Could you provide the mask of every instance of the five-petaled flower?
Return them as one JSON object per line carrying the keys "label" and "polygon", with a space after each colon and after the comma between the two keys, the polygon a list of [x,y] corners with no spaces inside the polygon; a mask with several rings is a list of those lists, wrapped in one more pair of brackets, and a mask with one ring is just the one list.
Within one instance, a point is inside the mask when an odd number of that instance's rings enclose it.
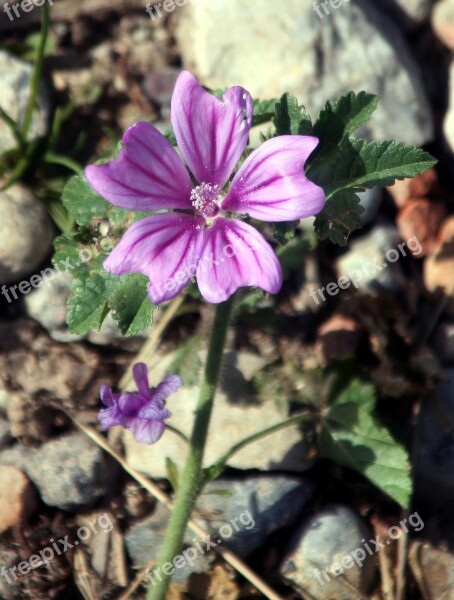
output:
{"label": "five-petaled flower", "polygon": [[180,377],[175,375],[169,376],[153,390],[149,386],[147,366],[143,363],[136,363],[133,368],[133,377],[137,386],[138,392],[113,393],[111,388],[107,386],[101,386],[100,396],[103,403],[107,408],[103,409],[99,412],[99,419],[102,429],[106,430],[113,426],[119,425],[131,431],[138,442],[150,444],[157,442],[161,437],[165,429],[164,421],[170,417],[171,413],[164,407],[166,398],[177,391],[183,383]]}
{"label": "five-petaled flower", "polygon": [[208,302],[218,303],[227,299],[241,286],[256,286],[270,293],[278,293],[282,284],[282,271],[278,260],[270,245],[254,227],[244,221],[244,217],[270,222],[292,221],[317,214],[324,207],[325,197],[323,190],[308,179],[304,171],[306,161],[318,144],[318,139],[311,136],[292,135],[275,137],[267,141],[247,157],[231,179],[234,170],[246,147],[252,122],[253,104],[250,94],[242,87],[231,87],[221,100],[205,91],[189,72],[182,72],[177,80],[171,103],[171,121],[180,152],[188,169],[167,139],[152,125],[141,121],[128,129],[122,140],[123,147],[117,159],[102,165],[87,167],[85,174],[92,187],[110,203],[128,209],[144,211],[169,211],[140,219],[128,229],[120,242],[103,264],[105,269],[112,274],[143,273],[150,279],[148,294],[153,303],[157,304],[175,297],[195,276],[202,295]]}

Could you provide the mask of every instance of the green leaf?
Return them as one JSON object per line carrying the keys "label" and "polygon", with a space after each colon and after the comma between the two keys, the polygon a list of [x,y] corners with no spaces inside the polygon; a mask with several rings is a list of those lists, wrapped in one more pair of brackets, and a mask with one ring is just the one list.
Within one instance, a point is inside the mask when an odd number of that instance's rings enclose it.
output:
{"label": "green leaf", "polygon": [[96,274],[91,277],[81,278],[77,277],[72,281],[71,292],[68,302],[67,322],[71,333],[84,334],[93,329],[99,330],[109,311],[106,292],[105,278],[98,274]]}
{"label": "green leaf", "polygon": [[320,148],[325,147],[329,143],[336,143],[342,140],[345,134],[351,134],[365,124],[376,109],[378,104],[378,96],[370,94],[363,91],[356,94],[351,92],[334,102],[329,100],[320,113],[318,118],[314,125],[314,135],[320,139]]}
{"label": "green leaf", "polygon": [[421,149],[392,141],[378,142],[369,143],[364,140],[344,137],[338,145],[329,147],[312,160],[306,171],[307,176],[318,185],[322,186],[328,198],[343,189],[352,188],[357,189],[393,185],[396,179],[410,178],[424,172],[436,164],[437,160]]}
{"label": "green leaf", "polygon": [[290,271],[301,270],[304,264],[305,259],[307,255],[314,246],[314,235],[311,231],[311,238],[309,232],[305,232],[301,237],[294,237],[287,245],[278,247],[276,251],[284,273],[284,277],[287,277]]}
{"label": "green leaf", "polygon": [[360,204],[360,199],[356,193],[352,190],[340,190],[328,199],[322,212],[317,215],[314,224],[315,232],[321,240],[329,239],[331,242],[340,246],[345,246],[351,232],[361,227],[361,222],[360,218],[365,209]]}
{"label": "green leaf", "polygon": [[308,135],[312,133],[312,125],[311,120],[304,107],[299,105],[297,98],[286,92],[275,105],[275,116],[273,120],[273,124],[276,130],[276,135],[288,135],[292,134],[301,135]]}
{"label": "green leaf", "polygon": [[174,461],[170,457],[166,457],[166,465],[167,477],[171,484],[173,491],[177,492],[179,484],[179,471],[178,467]]}
{"label": "green leaf", "polygon": [[76,175],[69,180],[63,191],[62,198],[63,204],[79,225],[89,225],[93,217],[102,217],[107,215],[108,203],[96,193],[85,178],[81,175]]}
{"label": "green leaf", "polygon": [[276,100],[261,100],[255,99],[253,105],[253,119],[252,126],[260,125],[271,121],[275,116],[275,108]]}
{"label": "green leaf", "polygon": [[151,304],[147,294],[148,280],[144,275],[138,274],[133,274],[119,277],[112,276],[106,281],[106,285],[108,296],[108,304],[114,318],[122,334],[126,336],[133,336],[145,332],[152,323],[153,317],[153,312],[158,308]]}
{"label": "green leaf", "polygon": [[408,508],[412,492],[412,486],[408,451],[394,439],[390,432],[378,419],[372,411],[375,405],[374,389],[372,385],[355,380],[325,412],[319,442],[321,455],[362,474],[381,490],[403,507]]}

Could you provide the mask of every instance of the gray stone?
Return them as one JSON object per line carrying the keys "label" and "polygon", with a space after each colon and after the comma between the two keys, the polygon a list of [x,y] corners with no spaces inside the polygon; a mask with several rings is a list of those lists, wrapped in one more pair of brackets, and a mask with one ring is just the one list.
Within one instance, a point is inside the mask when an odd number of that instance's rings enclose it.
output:
{"label": "gray stone", "polygon": [[[197,520],[210,533],[212,541],[217,544],[221,543],[243,558],[263,544],[273,531],[293,524],[312,496],[314,485],[311,481],[299,479],[295,477],[276,476],[274,477],[255,477],[244,480],[220,480],[210,483],[198,500],[197,509],[200,516]],[[158,505],[151,517],[133,526],[125,536],[126,547],[135,565],[144,566],[159,555],[169,517],[169,510],[162,505]],[[185,537],[185,544],[196,549],[197,557],[192,561],[185,561],[184,566],[176,570],[172,578],[182,584],[193,573],[207,572],[214,555],[205,554],[207,542],[197,539],[193,531],[187,530]],[[215,493],[220,490],[224,495]]]}
{"label": "gray stone", "polygon": [[[450,87],[449,98],[449,106],[448,111],[445,117],[444,126],[444,133],[448,142],[450,145],[453,152],[454,152],[454,60],[451,64],[449,74],[449,83]],[[454,17],[453,19],[453,31],[454,29]]]}
{"label": "gray stone", "polygon": [[[42,203],[24,186],[17,184],[4,191],[0,191],[0,283],[7,283],[18,281],[25,276],[32,273],[42,262],[49,253],[51,248],[54,235],[53,227],[46,210]],[[12,292],[8,293],[7,301],[13,301],[22,293],[15,289],[16,298]],[[28,293],[33,288],[29,284]]]}
{"label": "gray stone", "polygon": [[[363,548],[364,539],[371,538],[370,533],[362,520],[350,509],[340,506],[332,506],[309,519],[295,536],[294,548],[283,565],[281,573],[296,587],[303,589],[306,594],[315,600],[351,600],[358,596],[352,594],[352,587],[363,594],[367,593],[375,575],[374,558],[367,554]],[[362,548],[365,556],[362,562],[347,561],[348,557],[352,558],[352,553]],[[341,571],[341,562],[343,558],[350,567]],[[350,586],[344,583],[344,578],[349,582]],[[355,554],[359,558],[363,554]]]}
{"label": "gray stone", "polygon": [[61,342],[70,342],[84,339],[85,336],[70,333],[66,324],[67,302],[70,291],[72,277],[68,273],[55,271],[53,277],[48,279],[38,288],[34,290],[26,297],[25,302],[28,313],[31,317],[41,324],[43,328],[47,330],[50,336],[55,340]]}
{"label": "gray stone", "polygon": [[396,256],[396,252],[400,255],[398,248],[401,239],[396,228],[390,225],[377,225],[368,233],[364,236],[351,242],[348,251],[338,259],[336,264],[338,275],[349,278],[352,282],[353,286],[369,293],[374,293],[378,291],[397,292],[404,286],[405,282],[399,262],[392,262]]}
{"label": "gray stone", "polygon": [[[212,414],[210,429],[214,433],[208,437],[205,453],[204,467],[212,465],[234,445],[240,441],[285,420],[288,416],[286,409],[275,404],[271,398],[259,403],[251,395],[248,382],[257,371],[264,366],[265,362],[261,357],[249,353],[229,354],[225,359],[222,384],[218,389]],[[304,461],[304,446],[301,433],[298,426],[293,426],[278,431],[257,442],[245,447],[231,458],[227,464],[237,469],[284,470],[296,472],[304,471],[311,465]],[[127,460],[130,465],[153,478],[167,478],[166,457],[171,458],[177,465],[181,466],[187,451],[187,445],[177,434],[168,430],[157,445],[138,444],[129,431],[123,431],[122,436]],[[167,406],[172,413],[170,424],[187,436],[190,436],[198,395],[198,386],[185,385],[168,399]],[[153,375],[152,386],[163,379],[174,359],[174,354],[163,357],[156,356],[154,362],[150,365],[150,371]],[[201,351],[200,360],[204,362],[206,353]]]}
{"label": "gray stone", "polygon": [[328,99],[334,99],[351,90],[357,91],[364,90],[380,95],[380,105],[363,134],[378,139],[393,139],[420,146],[434,137],[431,112],[421,79],[419,68],[410,55],[403,35],[391,18],[381,12],[368,0],[346,3],[322,18],[317,17],[311,2],[303,3],[299,0],[287,0],[284,10],[281,4],[264,0],[248,3],[243,0],[199,0],[189,3],[178,12],[179,22],[176,33],[182,53],[184,65],[198,75],[203,83],[215,89],[235,85],[242,85],[258,98],[280,97],[286,90],[296,95],[314,117]]}
{"label": "gray stone", "polygon": [[[231,495],[221,496],[214,493],[203,493],[196,504],[202,516],[207,516],[210,531],[219,532],[221,538],[223,533],[223,525],[227,525],[225,539],[226,545],[241,557],[246,556],[261,546],[269,535],[279,529],[294,524],[301,512],[312,497],[315,486],[311,480],[285,476],[259,477],[242,480],[217,480],[207,485],[206,492],[218,490]],[[234,530],[232,534],[228,534],[229,528]]]}
{"label": "gray stone", "polygon": [[437,354],[444,363],[450,365],[454,365],[454,322],[448,321],[440,324],[434,332],[434,347],[437,353]]}
{"label": "gray stone", "polygon": [[49,441],[37,449],[17,445],[0,453],[0,464],[11,465],[23,470],[38,489],[43,500],[48,506],[53,506],[66,510],[71,510],[78,506],[85,506],[90,505],[105,492],[102,471],[102,463],[103,459],[102,450],[83,434],[76,433]]}
{"label": "gray stone", "polygon": [[[4,51],[0,51],[0,106],[16,122],[22,125],[30,92],[30,80],[32,72],[32,65],[23,61]],[[34,113],[29,133],[28,140],[33,140],[38,137],[46,135],[48,130],[49,106],[49,94],[44,84],[42,83],[38,99],[38,107]],[[17,144],[10,128],[0,119],[0,154],[15,148]]]}
{"label": "gray stone", "polygon": [[382,197],[383,197],[381,188],[373,188],[357,194],[360,198],[360,205],[364,208],[364,212],[361,216],[361,224],[364,226],[371,222],[377,215],[379,211],[382,201]]}
{"label": "gray stone", "polygon": [[[148,564],[153,560],[159,558],[159,554],[164,538],[165,532],[169,519],[169,511],[163,504],[158,504],[151,517],[133,526],[125,536],[125,542],[128,553],[132,560],[134,565],[144,566]],[[191,574],[207,572],[210,567],[210,562],[209,557],[197,551],[197,556],[189,561],[186,560],[182,567],[175,569],[172,579],[178,583],[185,583]],[[185,548],[191,544],[195,534],[187,531],[185,537]]]}
{"label": "gray stone", "polygon": [[422,544],[415,542],[410,551],[410,556],[417,559],[417,565],[410,560],[414,575],[418,583],[420,589],[424,591],[424,598],[428,600],[452,600],[454,587],[454,554],[435,548],[429,544]]}
{"label": "gray stone", "polygon": [[452,424],[454,420],[454,369],[449,369],[443,372],[444,380],[437,389],[435,396],[426,398],[422,406],[418,427],[419,431],[416,462],[415,467],[415,494],[417,499],[433,506],[451,507],[454,500],[454,434]]}

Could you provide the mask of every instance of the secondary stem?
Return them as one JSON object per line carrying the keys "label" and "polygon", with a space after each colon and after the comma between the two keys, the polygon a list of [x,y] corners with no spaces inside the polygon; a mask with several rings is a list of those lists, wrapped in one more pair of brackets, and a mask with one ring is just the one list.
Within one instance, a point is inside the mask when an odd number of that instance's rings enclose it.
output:
{"label": "secondary stem", "polygon": [[[185,465],[179,479],[179,483],[169,523],[166,532],[159,562],[160,567],[173,561],[174,557],[180,553],[187,524],[203,484],[203,459],[208,430],[214,399],[219,377],[221,364],[233,302],[233,296],[225,302],[217,305],[215,318],[212,329],[204,375],[200,391],[190,443],[189,450]],[[150,588],[147,596],[148,600],[164,600],[170,581],[170,575],[165,575],[160,569]]]}

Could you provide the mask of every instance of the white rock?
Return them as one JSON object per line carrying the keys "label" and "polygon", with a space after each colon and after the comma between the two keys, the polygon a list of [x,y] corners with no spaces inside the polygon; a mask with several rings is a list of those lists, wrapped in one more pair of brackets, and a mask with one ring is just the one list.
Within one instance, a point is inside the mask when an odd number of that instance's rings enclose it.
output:
{"label": "white rock", "polygon": [[[205,455],[204,466],[208,466],[214,463],[239,441],[286,419],[286,412],[275,405],[272,398],[261,404],[247,403],[244,378],[236,376],[234,381],[228,379],[233,370],[224,368],[224,375],[215,400]],[[297,426],[292,426],[276,432],[269,436],[245,447],[228,461],[229,466],[239,469],[260,469],[264,471],[278,469],[296,472],[307,470],[308,464],[303,461],[304,449],[301,434]],[[171,431],[167,431],[158,443],[152,446],[137,443],[128,430],[123,435],[126,458],[131,466],[154,478],[167,478],[166,457],[170,457],[179,467],[183,465],[186,455],[187,445],[180,437]],[[173,415],[168,423],[189,437],[191,431],[198,394],[198,387],[183,386],[180,391],[169,398],[167,406]],[[258,356],[240,352],[236,357],[234,373],[240,372],[247,381],[264,365],[264,361]],[[174,359],[173,355],[168,355],[149,367],[152,375],[151,385],[155,385],[166,376],[168,367]]]}
{"label": "white rock", "polygon": [[431,112],[421,81],[418,67],[411,57],[402,34],[391,18],[381,13],[367,0],[346,3],[321,19],[313,9],[312,2],[304,3],[299,0],[287,0],[284,4],[260,0],[249,2],[242,0],[196,0],[178,11],[179,22],[176,33],[185,66],[199,76],[203,83],[215,89],[235,85],[242,85],[256,97],[265,98],[279,97],[286,91],[294,93],[314,117],[328,98],[334,99],[351,90],[358,91],[363,90],[380,94],[380,105],[365,133],[379,139],[393,138],[406,143],[421,145],[433,138],[433,130]]}
{"label": "white rock", "polygon": [[[32,71],[32,65],[23,61],[4,51],[0,51],[0,105],[13,120],[22,124],[25,114],[27,103],[29,98],[30,82]],[[38,99],[38,109],[35,110],[27,140],[32,140],[46,134],[48,129],[49,107],[48,91],[42,83]],[[16,142],[9,127],[0,119],[0,154],[17,146]]]}
{"label": "white rock", "polygon": [[444,125],[444,133],[449,144],[454,153],[454,60],[451,64],[449,74],[450,89],[449,98],[449,106],[448,111],[445,118]]}
{"label": "white rock", "polygon": [[33,272],[41,263],[50,251],[54,235],[53,227],[46,210],[42,203],[24,186],[17,184],[0,193],[0,283],[7,283],[16,281]]}

